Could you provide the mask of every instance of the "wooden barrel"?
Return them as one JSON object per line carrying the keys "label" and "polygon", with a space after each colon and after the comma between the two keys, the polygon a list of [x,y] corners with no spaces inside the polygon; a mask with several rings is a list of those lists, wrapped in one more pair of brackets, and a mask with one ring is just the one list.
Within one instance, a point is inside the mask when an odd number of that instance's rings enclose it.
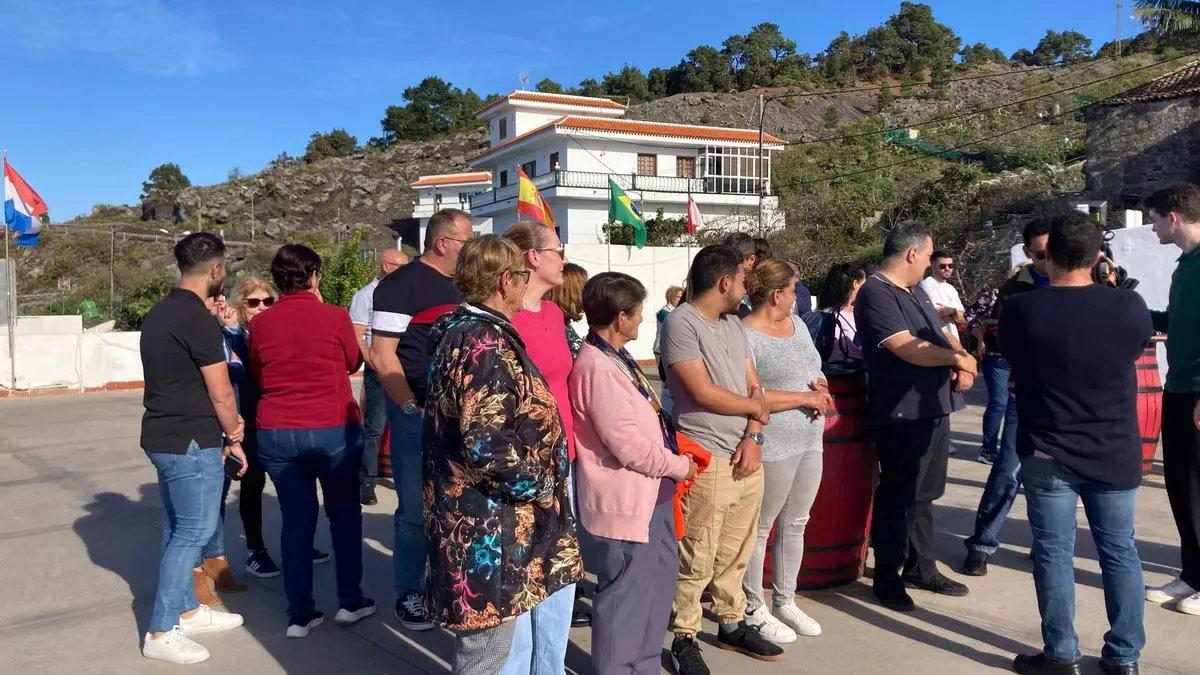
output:
{"label": "wooden barrel", "polygon": [[1158,369],[1156,345],[1151,343],[1143,352],[1136,363],[1137,389],[1137,414],[1142,446],[1142,476],[1150,474],[1157,449],[1161,430],[1162,398],[1162,388],[1160,374]]}
{"label": "wooden barrel", "polygon": [[381,436],[378,455],[377,476],[381,478],[390,478],[393,476],[390,455],[390,425],[385,424],[383,432]]}
{"label": "wooden barrel", "polygon": [[[797,583],[799,590],[812,590],[836,587],[854,582],[862,575],[866,556],[877,469],[875,450],[866,422],[866,385],[860,376],[828,376],[835,409],[825,418],[823,475],[805,533],[805,548]],[[770,551],[768,546],[763,583],[770,584]]]}

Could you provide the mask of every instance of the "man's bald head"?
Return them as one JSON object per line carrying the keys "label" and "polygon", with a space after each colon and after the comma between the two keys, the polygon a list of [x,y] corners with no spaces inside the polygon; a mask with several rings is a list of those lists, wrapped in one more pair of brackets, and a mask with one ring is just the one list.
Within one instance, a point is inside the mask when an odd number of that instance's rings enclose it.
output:
{"label": "man's bald head", "polygon": [[381,277],[389,274],[410,261],[409,257],[399,249],[383,249],[380,254]]}

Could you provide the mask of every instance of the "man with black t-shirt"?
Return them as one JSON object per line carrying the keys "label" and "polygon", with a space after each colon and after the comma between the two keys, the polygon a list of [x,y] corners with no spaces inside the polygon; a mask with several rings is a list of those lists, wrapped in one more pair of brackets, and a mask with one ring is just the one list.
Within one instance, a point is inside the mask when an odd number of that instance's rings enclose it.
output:
{"label": "man with black t-shirt", "polygon": [[1077,500],[1081,498],[1099,559],[1110,630],[1106,633],[1100,666],[1105,673],[1136,673],[1139,654],[1145,642],[1142,570],[1133,535],[1136,488],[1140,485],[1141,445],[1136,409],[1136,360],[1153,333],[1150,314],[1142,298],[1133,292],[1092,283],[1091,270],[1100,257],[1101,233],[1094,222],[1076,211],[1051,214],[1048,243],[1050,286],[1009,298],[1000,317],[999,334],[1002,352],[1011,364],[1019,416],[1017,446],[1033,538],[1034,580],[1042,621],[1043,653],[1016,656],[1013,667],[1018,673],[1079,673],[1081,656],[1074,626],[1074,556],[1077,522]]}
{"label": "man with black t-shirt", "polygon": [[393,552],[394,583],[397,595],[395,611],[400,624],[411,630],[428,630],[434,628],[424,607],[424,598],[420,588],[424,574],[427,553],[422,508],[421,406],[426,392],[430,354],[429,336],[434,323],[460,303],[460,297],[453,276],[462,246],[472,238],[473,229],[468,214],[456,209],[443,209],[431,216],[427,229],[423,253],[417,260],[398,269],[381,280],[374,293],[370,328],[372,337],[370,352],[372,366],[388,395],[389,447],[398,502],[394,518],[395,542]]}
{"label": "man with black t-shirt", "polygon": [[950,436],[949,414],[964,407],[960,393],[970,387],[978,370],[975,361],[948,330],[920,283],[933,251],[933,237],[917,223],[899,223],[889,232],[884,245],[884,259],[878,271],[867,279],[857,294],[854,314],[868,374],[868,421],[874,432],[880,469],[871,534],[876,560],[873,593],[886,608],[910,612],[916,607],[905,586],[951,596],[965,596],[969,589],[938,571],[933,554],[934,515],[931,504],[945,492]]}
{"label": "man with black t-shirt", "polygon": [[207,304],[219,294],[226,272],[224,242],[210,233],[194,233],[180,240],[173,249],[180,273],[179,285],[149,311],[141,327],[140,348],[145,383],[141,446],[157,471],[161,499],[166,513],[166,530],[160,558],[158,587],[142,653],[146,657],[176,663],[196,663],[209,659],[209,651],[188,636],[231,629],[242,625],[242,615],[213,611],[196,599],[192,569],[200,562],[202,549],[217,534],[225,475],[224,458],[231,455],[242,464],[238,476],[246,471],[246,459],[240,445],[244,431],[226,366],[223,335]]}

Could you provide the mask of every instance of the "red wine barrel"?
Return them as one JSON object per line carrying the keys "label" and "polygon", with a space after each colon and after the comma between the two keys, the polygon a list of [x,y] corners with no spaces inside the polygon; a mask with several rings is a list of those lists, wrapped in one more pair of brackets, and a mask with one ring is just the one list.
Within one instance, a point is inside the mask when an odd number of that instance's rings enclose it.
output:
{"label": "red wine barrel", "polygon": [[393,475],[390,454],[390,425],[385,424],[383,432],[381,436],[378,455],[377,476],[381,478],[391,478]]}
{"label": "red wine barrel", "polygon": [[1142,446],[1142,476],[1150,474],[1157,449],[1161,430],[1162,396],[1161,378],[1158,368],[1156,346],[1152,344],[1143,351],[1136,363],[1137,389],[1137,414]]}
{"label": "red wine barrel", "polygon": [[[860,376],[828,376],[830,391],[834,400],[834,409],[826,418],[824,438],[823,476],[805,533],[805,550],[797,582],[798,590],[812,590],[830,588],[854,582],[862,575],[866,556],[877,469],[875,450],[866,422],[866,386]],[[770,584],[770,551],[768,546],[763,583]]]}

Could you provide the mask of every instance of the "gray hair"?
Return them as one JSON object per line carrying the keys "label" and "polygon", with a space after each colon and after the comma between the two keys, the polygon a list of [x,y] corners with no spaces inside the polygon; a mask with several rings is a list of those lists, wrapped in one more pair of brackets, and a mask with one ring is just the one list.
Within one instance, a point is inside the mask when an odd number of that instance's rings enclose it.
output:
{"label": "gray hair", "polygon": [[884,260],[902,254],[912,248],[919,248],[923,246],[926,240],[931,239],[931,234],[924,225],[916,221],[905,221],[896,224],[888,233],[884,243],[883,252]]}

